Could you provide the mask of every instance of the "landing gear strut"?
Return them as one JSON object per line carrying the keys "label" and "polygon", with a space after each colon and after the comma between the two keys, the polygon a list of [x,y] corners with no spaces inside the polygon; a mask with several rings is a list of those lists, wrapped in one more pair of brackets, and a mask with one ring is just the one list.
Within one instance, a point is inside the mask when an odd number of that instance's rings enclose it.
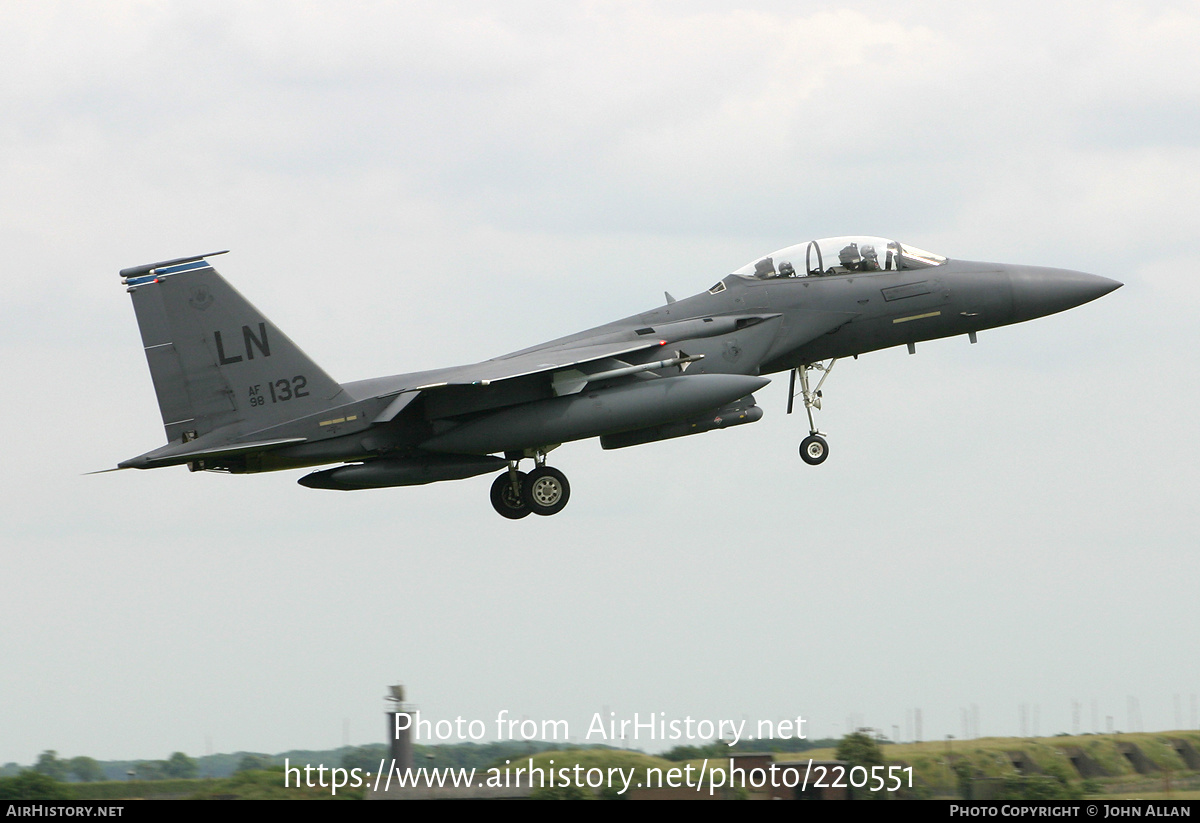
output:
{"label": "landing gear strut", "polygon": [[[827,365],[822,362],[807,364],[792,370],[790,383],[787,414],[792,413],[794,400],[796,396],[795,386],[798,376],[801,387],[801,392],[810,426],[810,434],[800,443],[799,452],[801,457],[808,465],[819,465],[828,457],[829,445],[814,424],[813,409],[821,410],[821,388],[838,360],[834,357]],[[815,389],[810,389],[808,372],[814,370],[824,372]]]}
{"label": "landing gear strut", "polygon": [[[545,464],[547,450],[535,450],[530,453],[509,453],[505,455],[508,460],[508,470],[496,478],[491,487],[491,502],[497,512],[508,519],[519,519],[531,514],[546,516],[558,513],[567,505],[570,495],[570,486],[565,475],[560,471]],[[518,470],[519,461],[526,457],[533,457],[536,467],[527,474]]]}

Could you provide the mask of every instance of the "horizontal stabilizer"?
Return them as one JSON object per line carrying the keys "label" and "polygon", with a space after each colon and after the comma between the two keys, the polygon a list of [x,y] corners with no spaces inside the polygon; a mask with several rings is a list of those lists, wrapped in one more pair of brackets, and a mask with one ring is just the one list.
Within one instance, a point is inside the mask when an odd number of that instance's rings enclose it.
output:
{"label": "horizontal stabilizer", "polygon": [[188,444],[174,444],[122,462],[117,468],[129,468],[148,469],[182,464],[211,458],[226,457],[247,453],[272,449],[307,441],[302,437],[294,437],[195,449],[184,449]]}

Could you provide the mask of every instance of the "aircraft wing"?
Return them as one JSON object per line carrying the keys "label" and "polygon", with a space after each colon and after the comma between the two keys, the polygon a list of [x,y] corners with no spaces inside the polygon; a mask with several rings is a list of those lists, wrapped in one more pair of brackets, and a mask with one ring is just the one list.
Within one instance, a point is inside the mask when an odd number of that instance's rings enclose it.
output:
{"label": "aircraft wing", "polygon": [[411,387],[411,390],[421,390],[453,385],[488,385],[494,382],[562,369],[660,347],[666,343],[661,338],[653,337],[642,341],[624,341],[595,344],[552,350],[541,350],[487,361],[471,366],[453,370],[454,374],[446,375],[447,379]]}
{"label": "aircraft wing", "polygon": [[541,349],[519,353],[471,365],[401,376],[389,379],[386,388],[375,381],[366,381],[375,397],[382,399],[392,398],[389,404],[370,421],[377,424],[392,420],[422,393],[437,393],[448,390],[460,391],[474,387],[487,391],[484,387],[535,375],[551,373],[661,347],[666,343],[661,337],[652,336],[642,340],[625,340]]}

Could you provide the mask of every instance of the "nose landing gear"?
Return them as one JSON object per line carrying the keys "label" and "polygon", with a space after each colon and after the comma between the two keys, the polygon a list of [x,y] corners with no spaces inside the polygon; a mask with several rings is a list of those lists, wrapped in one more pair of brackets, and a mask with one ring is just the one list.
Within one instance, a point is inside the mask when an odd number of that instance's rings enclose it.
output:
{"label": "nose landing gear", "polygon": [[[829,361],[828,365],[822,362],[806,364],[791,371],[787,413],[791,415],[796,395],[796,384],[798,376],[801,387],[800,395],[802,396],[810,426],[810,434],[800,443],[799,452],[801,457],[808,465],[818,465],[824,462],[828,455],[829,447],[821,432],[816,428],[813,416],[813,409],[821,410],[821,388],[838,360],[834,358]],[[814,389],[809,388],[809,370],[820,371],[824,373]]]}

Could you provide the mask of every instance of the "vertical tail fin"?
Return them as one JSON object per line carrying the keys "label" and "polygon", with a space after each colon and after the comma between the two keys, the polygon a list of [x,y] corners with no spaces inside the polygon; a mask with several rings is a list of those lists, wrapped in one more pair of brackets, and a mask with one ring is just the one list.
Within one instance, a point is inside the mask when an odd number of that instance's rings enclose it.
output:
{"label": "vertical tail fin", "polygon": [[132,298],[168,441],[185,441],[227,426],[238,434],[255,431],[328,408],[343,389],[260,312],[221,277],[206,258],[223,252],[123,269],[120,273]]}

